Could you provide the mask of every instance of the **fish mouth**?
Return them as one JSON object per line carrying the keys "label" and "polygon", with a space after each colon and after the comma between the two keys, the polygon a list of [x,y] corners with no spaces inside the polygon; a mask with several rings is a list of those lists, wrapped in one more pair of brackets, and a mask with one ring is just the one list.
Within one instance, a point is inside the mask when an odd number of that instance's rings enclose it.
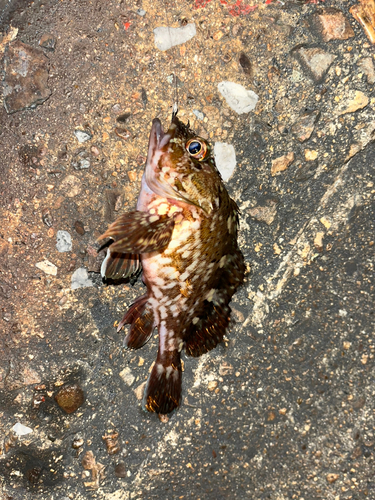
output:
{"label": "fish mouth", "polygon": [[152,126],[149,139],[149,143],[148,154],[151,159],[157,150],[163,149],[175,135],[178,127],[178,119],[175,117],[173,117],[170,127],[167,132],[164,132],[161,122],[158,118],[153,119]]}

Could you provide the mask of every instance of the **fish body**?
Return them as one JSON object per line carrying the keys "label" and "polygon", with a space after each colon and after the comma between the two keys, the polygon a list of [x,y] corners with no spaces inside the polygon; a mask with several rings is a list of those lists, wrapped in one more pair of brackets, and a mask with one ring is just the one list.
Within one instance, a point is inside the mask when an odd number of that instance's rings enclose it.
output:
{"label": "fish body", "polygon": [[143,269],[142,278],[147,288],[147,293],[135,301],[118,326],[130,324],[130,329],[124,341],[126,347],[135,349],[147,342],[156,326],[159,334],[158,354],[145,388],[143,406],[146,410],[163,414],[169,413],[179,406],[181,398],[181,352],[184,348],[187,355],[198,356],[210,350],[222,341],[230,319],[229,301],[243,280],[245,267],[243,257],[237,243],[238,207],[228,194],[217,169],[208,143],[173,115],[169,130],[165,133],[158,118],[153,121],[146,164],[136,210],[119,217],[99,239],[109,238],[113,239],[102,267],[102,275],[107,278],[133,277]]}

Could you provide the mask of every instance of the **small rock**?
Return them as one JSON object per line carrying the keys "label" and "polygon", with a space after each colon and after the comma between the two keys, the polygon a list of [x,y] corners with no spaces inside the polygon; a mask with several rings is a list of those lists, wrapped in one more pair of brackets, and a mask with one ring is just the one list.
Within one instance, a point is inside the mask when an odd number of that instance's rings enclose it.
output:
{"label": "small rock", "polygon": [[19,436],[24,436],[29,434],[33,432],[34,431],[30,428],[20,423],[16,423],[12,428],[12,431]]}
{"label": "small rock", "polygon": [[43,34],[39,42],[39,46],[51,51],[54,51],[56,43],[56,37],[53,35],[49,33],[44,33],[46,34]]}
{"label": "small rock", "polygon": [[279,173],[287,169],[294,160],[294,152],[289,152],[288,154],[277,158],[273,160],[272,159],[271,176],[275,176]]}
{"label": "small rock", "polygon": [[57,268],[54,264],[47,260],[45,260],[35,264],[36,267],[41,270],[46,274],[56,276],[57,274]]}
{"label": "small rock", "polygon": [[128,367],[127,367],[119,373],[119,375],[126,384],[130,387],[133,383],[135,380],[135,378],[131,371],[132,370]]}
{"label": "small rock", "polygon": [[113,432],[109,432],[105,434],[102,438],[105,443],[108,455],[114,455],[119,453],[121,449],[121,445],[119,439],[119,433],[114,431]]}
{"label": "small rock", "polygon": [[129,139],[131,137],[131,133],[125,128],[116,127],[115,130],[115,134],[122,139],[125,140]]}
{"label": "small rock", "polygon": [[76,129],[74,132],[75,135],[79,143],[83,143],[88,141],[89,140],[93,137],[90,131],[86,130]]}
{"label": "small rock", "polygon": [[81,180],[76,177],[72,175],[67,175],[62,181],[60,186],[63,191],[65,191],[66,196],[70,198],[74,197],[81,193]]}
{"label": "small rock", "polygon": [[209,381],[208,384],[208,390],[210,391],[214,391],[217,386],[218,386],[218,382],[214,380],[215,381]]}
{"label": "small rock", "polygon": [[356,35],[355,34],[349,22],[344,15],[342,11],[336,8],[325,8],[318,11],[310,16],[309,21],[312,28],[319,32],[325,42],[332,40],[345,40]]}
{"label": "small rock", "polygon": [[367,95],[360,91],[355,90],[351,90],[348,95],[340,104],[336,109],[336,113],[339,115],[347,114],[348,113],[352,113],[367,106],[369,102]]}
{"label": "small rock", "polygon": [[43,209],[42,214],[42,220],[45,225],[50,228],[53,224],[53,218],[49,210],[50,209]]}
{"label": "small rock", "polygon": [[323,232],[317,232],[317,233],[314,239],[314,245],[316,249],[318,252],[322,252],[324,247],[323,246],[323,240],[325,233]]}
{"label": "small rock", "polygon": [[90,167],[90,161],[89,154],[86,150],[82,150],[78,152],[77,152],[75,157],[72,159],[71,164],[74,169],[79,170],[86,169]]}
{"label": "small rock", "polygon": [[339,478],[339,474],[329,473],[328,475],[327,473],[326,480],[330,483],[334,483]]}
{"label": "small rock", "polygon": [[236,166],[236,156],[234,147],[230,144],[219,142],[215,142],[214,147],[214,154],[216,166],[220,173],[224,181],[227,181],[232,175]]}
{"label": "small rock", "polygon": [[75,412],[84,402],[84,393],[81,387],[77,384],[67,384],[59,390],[55,396],[55,399],[59,407],[63,409],[68,414]]}
{"label": "small rock", "polygon": [[92,287],[94,284],[90,278],[89,279],[88,274],[86,268],[82,267],[76,270],[73,274],[71,278],[71,289],[75,289],[87,287]]}
{"label": "small rock", "polygon": [[147,382],[143,382],[143,383],[139,385],[135,390],[134,388],[134,390],[135,395],[138,401],[142,400],[144,392],[144,389]]}
{"label": "small rock", "polygon": [[292,50],[292,54],[297,60],[299,62],[306,73],[315,83],[321,83],[323,80],[329,68],[335,59],[337,57],[319,47],[308,47],[304,45],[299,45]]}
{"label": "small rock", "polygon": [[4,68],[5,74],[3,82],[3,86],[4,106],[8,114],[39,105],[49,98],[52,92],[47,86],[48,74],[48,59],[40,49],[36,49],[17,40],[14,42],[10,43],[6,51],[4,61]]}
{"label": "small rock", "polygon": [[198,118],[196,119],[203,121],[204,117],[204,113],[198,110],[194,109],[193,111],[194,115]]}
{"label": "small rock", "polygon": [[145,16],[146,12],[146,11],[140,8],[135,12],[138,14],[138,15],[142,17]]}
{"label": "small rock", "polygon": [[116,477],[120,478],[124,478],[127,477],[127,471],[126,467],[124,463],[120,463],[115,466],[115,470],[114,470]]}
{"label": "small rock", "polygon": [[219,91],[225,99],[230,108],[239,114],[247,113],[255,109],[259,98],[257,94],[252,91],[247,89],[241,85],[233,82],[227,81],[223,81],[218,84],[218,89]]}
{"label": "small rock", "polygon": [[317,159],[318,155],[318,151],[314,150],[307,149],[303,151],[305,152],[304,153],[306,161],[313,161]]}
{"label": "small rock", "polygon": [[318,110],[316,110],[309,112],[305,113],[300,117],[297,120],[293,125],[291,129],[292,133],[295,135],[299,142],[303,143],[310,138],[314,129],[316,123],[319,117],[320,113]]}
{"label": "small rock", "polygon": [[74,225],[74,227],[77,233],[82,236],[83,235],[85,234],[85,231],[83,223],[80,221],[76,221]]}
{"label": "small rock", "polygon": [[155,45],[159,50],[164,51],[169,49],[174,46],[182,44],[188,41],[193,38],[196,34],[196,28],[194,23],[189,23],[184,26],[176,28],[164,27],[158,27],[154,29],[154,39]]}
{"label": "small rock", "polygon": [[72,241],[71,236],[67,231],[59,230],[57,233],[56,238],[57,240],[56,247],[59,252],[67,252],[72,250]]}
{"label": "small rock", "polygon": [[277,213],[277,203],[273,200],[269,200],[267,206],[256,206],[248,210],[250,216],[259,221],[268,224],[266,225],[271,225],[274,220]]}
{"label": "small rock", "polygon": [[367,81],[370,85],[375,83],[375,71],[373,61],[374,60],[370,57],[369,57],[361,59],[357,64],[358,64],[358,69],[364,73],[367,77]]}
{"label": "small rock", "polygon": [[248,56],[242,52],[240,55],[239,59],[239,63],[243,70],[245,74],[251,77],[253,76],[253,68],[250,60]]}

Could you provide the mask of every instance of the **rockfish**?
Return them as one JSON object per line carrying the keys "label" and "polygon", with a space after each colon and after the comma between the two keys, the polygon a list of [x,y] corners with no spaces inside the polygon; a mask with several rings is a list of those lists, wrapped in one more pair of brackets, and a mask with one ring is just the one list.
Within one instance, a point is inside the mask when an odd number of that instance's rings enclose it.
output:
{"label": "rockfish", "polygon": [[118,332],[126,323],[131,325],[124,341],[126,348],[137,349],[148,341],[157,326],[159,336],[158,354],[144,390],[143,406],[147,411],[168,414],[180,405],[182,379],[181,352],[184,348],[187,355],[196,357],[211,350],[222,340],[230,320],[230,299],[243,281],[245,268],[243,256],[237,244],[238,208],[235,202],[230,198],[217,169],[210,146],[205,139],[199,137],[173,113],[169,130],[164,132],[159,119],[154,119],[150,135],[147,159],[136,210],[120,216],[99,239],[112,238],[112,242],[102,266],[102,276],[110,279],[133,278],[143,269],[142,278],[148,292],[134,302],[118,326]]}

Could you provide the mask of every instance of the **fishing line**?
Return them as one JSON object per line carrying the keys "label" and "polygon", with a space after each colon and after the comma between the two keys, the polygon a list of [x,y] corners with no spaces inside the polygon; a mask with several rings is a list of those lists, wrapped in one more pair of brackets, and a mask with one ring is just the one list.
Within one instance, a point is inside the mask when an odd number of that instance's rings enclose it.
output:
{"label": "fishing line", "polygon": [[[178,99],[177,77],[176,74],[176,64],[174,61],[173,67],[173,71],[172,71],[175,90],[175,100],[172,111],[172,116],[176,116],[178,112],[178,104],[179,106]],[[171,32],[171,28],[169,25],[168,15],[168,11],[166,5],[166,4],[163,0],[163,6],[165,11],[167,23],[168,32],[170,40],[171,48],[173,49]],[[176,2],[175,4],[175,9],[176,7]]]}

